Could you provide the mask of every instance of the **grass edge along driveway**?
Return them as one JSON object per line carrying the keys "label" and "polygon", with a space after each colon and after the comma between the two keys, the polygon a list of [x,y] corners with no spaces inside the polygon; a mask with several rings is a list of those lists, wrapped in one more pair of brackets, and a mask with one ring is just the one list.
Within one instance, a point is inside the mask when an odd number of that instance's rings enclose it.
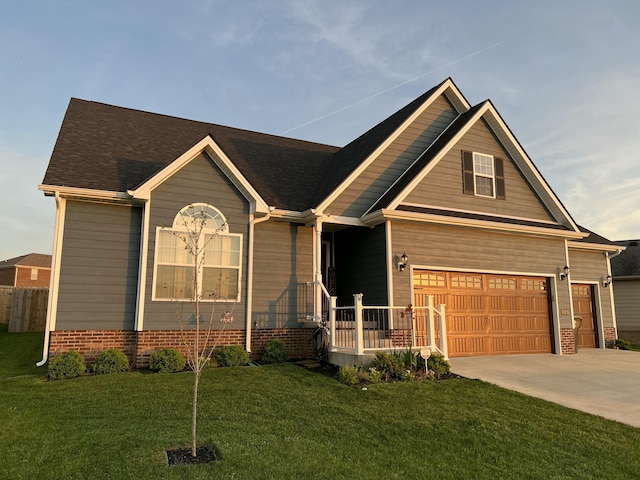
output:
{"label": "grass edge along driveway", "polygon": [[0,452],[0,478],[15,479],[49,478],[54,479],[182,479],[213,478],[259,479],[416,478],[428,479],[561,478],[635,478],[640,470],[640,430],[472,380],[455,380],[372,385],[364,391],[290,364],[269,366],[208,369],[203,375],[200,393],[199,439],[219,451],[220,461],[202,466],[166,467],[165,449],[189,444],[192,374],[158,375],[138,371],[53,382],[46,379],[46,371],[32,365],[41,358],[42,334],[8,334],[0,328]]}

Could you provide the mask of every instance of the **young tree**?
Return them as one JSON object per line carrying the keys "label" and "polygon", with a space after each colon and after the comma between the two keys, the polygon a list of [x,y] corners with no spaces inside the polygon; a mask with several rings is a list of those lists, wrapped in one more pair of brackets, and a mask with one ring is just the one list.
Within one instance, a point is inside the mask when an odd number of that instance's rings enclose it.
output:
{"label": "young tree", "polygon": [[[207,212],[207,208],[196,208],[190,206],[180,218],[181,228],[169,230],[172,235],[176,237],[184,248],[193,266],[192,273],[192,298],[182,303],[183,308],[187,303],[188,323],[194,324],[192,329],[187,329],[183,316],[185,312],[184,308],[177,309],[176,314],[180,326],[181,340],[185,348],[187,363],[194,374],[192,412],[192,432],[191,453],[192,457],[197,457],[197,420],[199,384],[202,372],[209,362],[227,324],[233,321],[233,308],[229,309],[229,302],[225,302],[225,308],[220,317],[223,327],[217,330],[217,337],[213,329],[217,302],[224,299],[220,294],[222,279],[219,278],[216,285],[206,285],[209,289],[203,290],[202,271],[206,264],[207,248],[225,228],[225,224],[217,224]],[[203,324],[203,300],[213,300],[208,324]],[[183,292],[181,297],[187,296]],[[213,227],[208,225],[214,223]]]}

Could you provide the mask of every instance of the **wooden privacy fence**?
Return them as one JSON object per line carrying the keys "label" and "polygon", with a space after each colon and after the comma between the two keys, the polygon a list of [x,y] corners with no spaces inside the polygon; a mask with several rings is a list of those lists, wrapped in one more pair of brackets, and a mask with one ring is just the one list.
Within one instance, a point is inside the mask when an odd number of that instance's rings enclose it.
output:
{"label": "wooden privacy fence", "polygon": [[14,289],[13,287],[4,286],[0,286],[0,323],[4,323],[8,324],[10,315],[12,298]]}
{"label": "wooden privacy fence", "polygon": [[[12,333],[29,332],[39,332],[44,331],[45,327],[49,292],[48,288],[13,288],[10,297],[10,305],[8,319],[8,332]],[[10,296],[2,289],[0,296],[3,297]],[[0,300],[0,307],[2,304],[2,300]]]}

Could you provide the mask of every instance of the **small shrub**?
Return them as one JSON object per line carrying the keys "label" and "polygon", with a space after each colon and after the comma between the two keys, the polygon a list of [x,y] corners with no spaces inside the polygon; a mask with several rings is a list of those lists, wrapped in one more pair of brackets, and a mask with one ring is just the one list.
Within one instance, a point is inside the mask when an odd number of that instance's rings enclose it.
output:
{"label": "small shrub", "polygon": [[380,372],[382,379],[386,381],[400,378],[403,372],[403,367],[397,356],[384,352],[376,352],[375,357],[370,366]]}
{"label": "small shrub", "polygon": [[338,382],[351,386],[359,383],[358,372],[359,374],[359,366],[354,366],[344,365],[346,366],[341,366],[337,375]]}
{"label": "small shrub", "polygon": [[450,373],[450,365],[449,361],[444,358],[441,354],[433,353],[427,360],[427,366],[428,370],[434,374],[436,378],[441,378],[441,377]]}
{"label": "small shrub", "polygon": [[185,369],[186,363],[185,357],[175,348],[163,348],[163,349],[152,352],[149,359],[149,366],[152,371],[159,373],[175,373],[183,371]]}
{"label": "small shrub", "polygon": [[367,371],[368,377],[368,381],[373,384],[378,383],[380,382],[382,378],[382,374],[376,368],[370,367]]}
{"label": "small shrub", "polygon": [[216,350],[215,355],[217,365],[221,367],[227,367],[243,365],[247,364],[249,360],[249,357],[246,351],[239,345],[228,345],[220,348]]}
{"label": "small shrub", "polygon": [[57,356],[48,364],[48,375],[51,380],[57,380],[74,378],[79,376],[84,372],[86,368],[83,357],[76,351],[71,350]]}
{"label": "small shrub", "polygon": [[123,372],[129,370],[129,363],[128,359],[124,353],[118,349],[112,349],[101,352],[96,359],[93,365],[93,370],[95,374],[105,374]]}
{"label": "small shrub", "polygon": [[262,359],[263,363],[271,364],[276,363],[281,363],[286,362],[289,358],[289,351],[286,346],[282,341],[276,339],[271,341],[265,345],[262,355]]}
{"label": "small shrub", "polygon": [[615,342],[616,347],[618,347],[618,349],[625,350],[631,350],[631,346],[630,343],[622,339],[617,339]]}

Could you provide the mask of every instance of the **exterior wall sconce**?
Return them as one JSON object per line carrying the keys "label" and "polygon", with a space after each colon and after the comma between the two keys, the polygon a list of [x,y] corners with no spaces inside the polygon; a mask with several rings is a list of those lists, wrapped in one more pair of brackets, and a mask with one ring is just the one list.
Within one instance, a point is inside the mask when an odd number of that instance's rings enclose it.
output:
{"label": "exterior wall sconce", "polygon": [[408,258],[405,251],[402,255],[397,261],[397,264],[398,270],[402,272],[406,267],[408,262]]}
{"label": "exterior wall sconce", "polygon": [[570,269],[569,267],[565,265],[563,269],[559,272],[558,276],[561,281],[565,280],[568,276]]}
{"label": "exterior wall sconce", "polygon": [[602,279],[602,284],[603,288],[607,288],[612,282],[612,278],[611,275],[607,275],[605,279],[603,281]]}

